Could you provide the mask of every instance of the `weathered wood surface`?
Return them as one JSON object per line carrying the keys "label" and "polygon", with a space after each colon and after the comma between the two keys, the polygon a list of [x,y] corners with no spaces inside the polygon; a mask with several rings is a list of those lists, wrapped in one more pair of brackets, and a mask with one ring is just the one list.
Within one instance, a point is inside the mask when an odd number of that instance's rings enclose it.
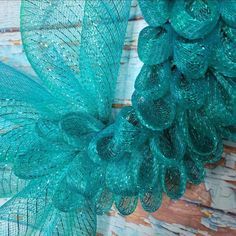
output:
{"label": "weathered wood surface", "polygon": [[[182,199],[178,201],[171,201],[165,197],[161,207],[155,214],[148,214],[143,211],[140,205],[132,216],[123,217],[114,210],[107,215],[98,218],[98,236],[113,236],[147,236],[162,235],[166,236],[173,235],[184,235],[188,236],[197,235],[218,235],[232,236],[236,235],[236,145],[228,142],[225,148],[225,152],[217,167],[213,166],[208,167],[205,183],[198,186],[189,185],[186,193]],[[22,46],[19,29],[20,9],[20,0],[0,0],[0,60],[21,70],[30,74],[35,74],[29,64],[23,51]],[[129,30],[127,34],[123,52],[120,75],[117,84],[117,90],[114,102],[114,107],[119,108],[120,106],[130,104],[130,98],[133,91],[133,84],[142,64],[138,59],[136,50],[138,34],[142,28],[146,25],[137,6],[136,0],[133,1],[129,25]]]}

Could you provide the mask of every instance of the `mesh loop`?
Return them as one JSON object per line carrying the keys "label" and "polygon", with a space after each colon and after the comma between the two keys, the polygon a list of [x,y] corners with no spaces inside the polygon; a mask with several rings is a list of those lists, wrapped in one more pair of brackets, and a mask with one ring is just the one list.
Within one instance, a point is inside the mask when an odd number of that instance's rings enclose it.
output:
{"label": "mesh loop", "polygon": [[139,0],[139,5],[141,9],[143,15],[147,23],[151,26],[155,27],[160,26],[167,22],[168,18],[169,20],[169,15],[170,5],[169,1],[163,0]]}

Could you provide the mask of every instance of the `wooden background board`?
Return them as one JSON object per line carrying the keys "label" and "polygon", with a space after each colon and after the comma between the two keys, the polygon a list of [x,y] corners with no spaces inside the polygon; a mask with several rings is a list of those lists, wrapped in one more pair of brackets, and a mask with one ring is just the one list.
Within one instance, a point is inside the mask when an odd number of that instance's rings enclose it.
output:
{"label": "wooden background board", "polygon": [[[108,214],[104,216],[98,217],[98,236],[145,236],[164,235],[162,236],[183,235],[190,236],[197,235],[232,236],[236,235],[236,145],[229,142],[225,142],[225,152],[221,161],[217,165],[212,165],[208,167],[205,182],[198,186],[189,185],[186,194],[178,201],[171,201],[165,197],[161,208],[156,212],[152,214],[145,213],[139,205],[134,214],[127,217],[123,217],[114,209]],[[116,95],[114,101],[114,109],[118,108],[124,105],[130,104],[130,98],[133,91],[133,84],[142,64],[139,60],[136,52],[138,35],[140,31],[146,24],[138,7],[136,0],[133,0],[129,23],[129,29],[126,37],[121,64],[121,69],[117,84]],[[0,60],[25,72],[34,75],[23,51],[19,29],[20,9],[20,0],[0,0]]]}

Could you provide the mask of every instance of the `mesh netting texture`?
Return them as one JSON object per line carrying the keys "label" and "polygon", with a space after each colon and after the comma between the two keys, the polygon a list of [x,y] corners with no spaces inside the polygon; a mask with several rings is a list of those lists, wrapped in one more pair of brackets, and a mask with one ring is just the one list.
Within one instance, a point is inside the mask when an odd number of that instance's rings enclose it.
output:
{"label": "mesh netting texture", "polygon": [[132,106],[122,108],[115,121],[112,118],[111,111],[130,9],[131,0],[66,0],[62,1],[46,0],[22,0],[21,13],[21,33],[24,49],[30,63],[38,76],[37,81],[0,62],[0,166],[2,175],[0,187],[1,197],[11,198],[0,209],[0,235],[38,235],[47,236],[96,235],[96,216],[108,212],[114,203],[121,215],[128,215],[134,212],[139,201],[146,212],[154,212],[161,206],[163,192],[173,199],[178,199],[184,194],[187,183],[198,184],[204,180],[204,164],[216,162],[221,158],[223,150],[223,139],[236,141],[236,1],[200,0],[139,0],[140,7],[148,26],[141,31],[138,43],[138,52],[140,60],[144,63],[135,83],[135,91],[132,97]]}

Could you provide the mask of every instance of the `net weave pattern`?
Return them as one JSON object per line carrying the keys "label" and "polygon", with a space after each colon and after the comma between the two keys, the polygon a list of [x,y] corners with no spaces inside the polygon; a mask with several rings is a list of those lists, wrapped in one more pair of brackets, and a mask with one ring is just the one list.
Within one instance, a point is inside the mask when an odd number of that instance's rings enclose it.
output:
{"label": "net weave pattern", "polygon": [[96,235],[96,217],[109,211],[114,203],[121,215],[128,215],[134,212],[139,201],[146,212],[154,212],[161,206],[163,192],[173,199],[177,199],[184,195],[187,183],[198,184],[202,182],[205,174],[204,165],[219,161],[223,151],[222,139],[236,140],[236,2],[232,0],[225,1],[211,0],[139,0],[139,4],[145,20],[149,24],[140,33],[138,43],[138,54],[143,66],[135,82],[135,90],[132,96],[132,106],[122,108],[115,120],[113,120],[111,110],[129,16],[131,0],[22,0],[21,13],[21,34],[25,52],[38,77],[34,79],[0,62],[0,169],[1,173],[0,196],[11,198],[0,209],[0,235],[7,236],[39,235],[50,236]]}

